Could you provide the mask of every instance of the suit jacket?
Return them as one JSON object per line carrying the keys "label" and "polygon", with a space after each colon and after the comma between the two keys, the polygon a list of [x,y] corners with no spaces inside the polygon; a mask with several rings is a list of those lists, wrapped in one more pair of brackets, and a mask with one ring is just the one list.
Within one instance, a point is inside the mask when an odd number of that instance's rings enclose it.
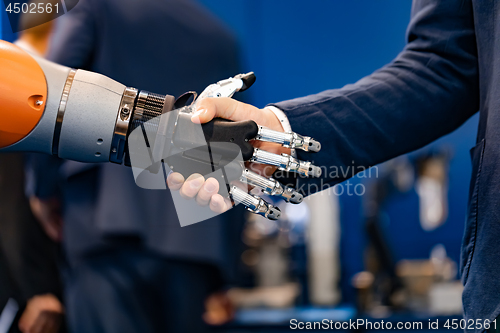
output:
{"label": "suit jacket", "polygon": [[[347,178],[335,170],[353,168],[357,171],[421,147],[454,130],[480,109],[480,122],[476,146],[471,151],[473,171],[470,187],[468,211],[463,241],[461,268],[464,286],[463,300],[466,319],[494,320],[500,313],[500,180],[498,166],[500,162],[500,65],[500,34],[496,31],[500,26],[500,2],[485,0],[414,0],[411,20],[408,30],[408,42],[405,48],[392,63],[356,83],[337,90],[330,90],[314,95],[274,104],[285,111],[294,130],[304,134],[311,133],[324,144],[322,151],[314,156],[315,163],[326,168],[322,179],[302,182],[304,191],[314,192],[324,185],[332,185]],[[302,159],[310,158],[306,153],[297,152]]]}
{"label": "suit jacket", "polygon": [[[81,68],[104,74],[126,85],[153,92],[177,96],[189,90],[201,91],[208,85],[238,73],[237,49],[235,40],[225,27],[200,5],[193,0],[82,0],[72,11],[58,19],[48,58],[58,63],[75,68]],[[33,177],[33,192],[45,197],[60,191],[64,200],[64,246],[71,261],[90,251],[95,251],[107,246],[114,246],[116,239],[135,239],[149,249],[166,256],[211,263],[229,268],[236,252],[234,244],[239,238],[238,230],[243,220],[242,210],[236,210],[196,225],[181,229],[169,191],[145,190],[135,185],[131,168],[110,164],[88,164],[66,161],[60,165],[51,158],[39,156],[31,166]]]}

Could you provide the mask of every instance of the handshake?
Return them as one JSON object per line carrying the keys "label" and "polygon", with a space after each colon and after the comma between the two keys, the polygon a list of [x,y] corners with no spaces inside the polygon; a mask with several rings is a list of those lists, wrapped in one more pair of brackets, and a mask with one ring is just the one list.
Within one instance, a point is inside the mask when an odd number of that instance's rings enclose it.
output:
{"label": "handshake", "polygon": [[151,120],[134,130],[129,137],[129,152],[136,182],[140,186],[146,188],[160,188],[152,184],[166,183],[171,192],[181,225],[187,225],[201,221],[224,212],[240,203],[253,212],[273,220],[278,219],[281,214],[280,210],[252,193],[259,192],[283,198],[287,202],[298,204],[303,200],[302,194],[272,178],[276,170],[307,177],[321,177],[321,169],[308,162],[301,161],[293,157],[295,148],[316,153],[321,149],[320,143],[311,138],[285,130],[278,112],[269,107],[262,109],[231,99],[234,93],[249,88],[256,79],[252,72],[209,85],[191,105],[177,108]]}

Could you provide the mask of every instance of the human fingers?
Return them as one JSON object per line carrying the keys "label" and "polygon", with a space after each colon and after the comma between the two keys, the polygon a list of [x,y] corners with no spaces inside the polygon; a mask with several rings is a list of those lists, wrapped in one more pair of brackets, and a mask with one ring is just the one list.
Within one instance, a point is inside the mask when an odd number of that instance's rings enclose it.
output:
{"label": "human fingers", "polygon": [[182,174],[175,172],[174,172],[167,176],[167,184],[170,190],[178,190],[181,188],[185,181],[184,176],[183,178]]}
{"label": "human fingers", "polygon": [[196,111],[193,115],[191,119],[194,123],[205,123],[210,121],[215,118],[222,118],[234,121],[254,120],[259,125],[278,131],[283,131],[283,128],[279,120],[273,112],[266,108],[262,109],[257,108],[249,104],[246,104],[230,98],[206,98],[198,102]]}
{"label": "human fingers", "polygon": [[205,206],[209,204],[210,200],[214,194],[216,194],[219,190],[219,182],[214,178],[208,178],[203,185],[199,191],[196,197],[196,199],[197,203],[201,206]]}
{"label": "human fingers", "polygon": [[220,194],[216,194],[211,197],[210,204],[210,209],[214,212],[219,214],[224,212],[228,210],[231,206],[230,202],[229,202],[223,198]]}
{"label": "human fingers", "polygon": [[195,197],[198,193],[202,187],[205,181],[204,177],[200,174],[197,173],[190,175],[183,184],[180,189],[179,193],[183,198],[187,199],[191,199]]}

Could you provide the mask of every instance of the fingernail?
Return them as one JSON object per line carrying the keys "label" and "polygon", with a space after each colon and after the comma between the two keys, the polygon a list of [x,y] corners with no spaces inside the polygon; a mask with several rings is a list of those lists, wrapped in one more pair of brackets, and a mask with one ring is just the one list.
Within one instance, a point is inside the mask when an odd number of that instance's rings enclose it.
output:
{"label": "fingernail", "polygon": [[209,182],[205,184],[205,190],[208,192],[214,192],[216,189],[216,184],[213,183],[213,182]]}
{"label": "fingernail", "polygon": [[200,116],[206,112],[208,110],[201,108],[203,109],[199,109],[192,115],[191,120],[193,123],[197,124],[201,124],[201,121]]}
{"label": "fingernail", "polygon": [[183,183],[183,177],[180,175],[176,174],[172,174],[170,177],[170,182],[174,185],[179,185]]}
{"label": "fingernail", "polygon": [[213,200],[212,199],[210,203],[212,207],[217,208],[219,207],[219,203],[217,201]]}
{"label": "fingernail", "polygon": [[201,177],[197,177],[190,181],[190,186],[192,189],[196,189],[200,187],[203,183],[204,179]]}
{"label": "fingernail", "polygon": [[207,111],[206,109],[202,108],[203,109],[199,109],[191,116],[194,117],[198,117],[200,116]]}
{"label": "fingernail", "polygon": [[200,124],[201,122],[200,118],[197,116],[192,116],[191,121],[196,124]]}

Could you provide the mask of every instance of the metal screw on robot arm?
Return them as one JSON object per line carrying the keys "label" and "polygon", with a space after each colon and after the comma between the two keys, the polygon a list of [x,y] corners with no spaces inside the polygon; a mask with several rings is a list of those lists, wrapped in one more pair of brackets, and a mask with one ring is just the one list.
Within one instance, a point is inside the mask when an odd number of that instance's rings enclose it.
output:
{"label": "metal screw on robot arm", "polygon": [[281,212],[278,207],[273,206],[260,198],[247,193],[243,190],[235,186],[233,186],[230,191],[231,196],[236,203],[241,203],[250,211],[265,217],[271,220],[277,220],[281,216]]}
{"label": "metal screw on robot arm", "polygon": [[264,141],[268,142],[272,142],[280,144],[284,147],[294,149],[300,149],[306,151],[319,152],[321,148],[321,144],[317,141],[310,137],[302,136],[296,133],[292,132],[287,132],[289,133],[275,131],[265,127],[259,125],[259,131],[256,137],[256,140]]}
{"label": "metal screw on robot arm", "polygon": [[249,185],[261,188],[265,193],[269,195],[282,197],[285,201],[297,204],[303,201],[303,195],[293,189],[289,187],[284,186],[279,182],[272,178],[266,178],[251,171],[247,169],[245,169],[242,174],[240,180],[245,183]]}
{"label": "metal screw on robot arm", "polygon": [[319,177],[321,176],[322,172],[321,168],[315,166],[310,162],[299,161],[299,160],[289,155],[285,154],[279,155],[255,148],[253,155],[250,161],[258,163],[272,165],[277,166],[280,170],[299,173],[300,175],[308,177],[308,176]]}

